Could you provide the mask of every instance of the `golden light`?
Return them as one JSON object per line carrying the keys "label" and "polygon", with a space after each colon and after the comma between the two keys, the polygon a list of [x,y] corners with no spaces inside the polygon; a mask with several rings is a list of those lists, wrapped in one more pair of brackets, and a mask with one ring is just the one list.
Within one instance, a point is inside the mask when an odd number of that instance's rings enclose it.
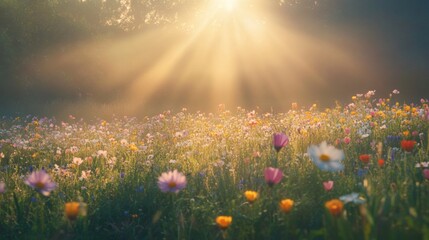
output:
{"label": "golden light", "polygon": [[[71,69],[71,71],[85,72],[95,61],[107,74],[102,83],[96,83],[78,75],[82,82],[80,86],[86,86],[88,93],[92,90],[101,92],[105,96],[115,96],[107,103],[114,105],[111,109],[119,109],[127,114],[134,114],[150,108],[165,109],[186,107],[197,109],[213,109],[222,102],[228,106],[269,106],[285,99],[302,99],[314,92],[309,86],[316,88],[327,83],[325,71],[340,71],[354,77],[358,76],[362,79],[372,79],[376,77],[368,77],[370,67],[357,57],[348,53],[346,48],[338,46],[335,36],[320,38],[307,33],[303,33],[293,25],[294,20],[285,16],[274,15],[266,5],[266,0],[223,0],[209,2],[188,16],[186,24],[162,27],[129,37],[103,42],[83,43],[72,52],[53,54],[53,61],[48,64],[48,72],[54,73],[56,69]],[[83,111],[83,107],[74,104],[73,109]],[[283,104],[288,107],[291,101]],[[62,108],[69,112],[74,110]]]}
{"label": "golden light", "polygon": [[237,0],[224,0],[223,5],[224,9],[230,12],[234,11],[237,6]]}

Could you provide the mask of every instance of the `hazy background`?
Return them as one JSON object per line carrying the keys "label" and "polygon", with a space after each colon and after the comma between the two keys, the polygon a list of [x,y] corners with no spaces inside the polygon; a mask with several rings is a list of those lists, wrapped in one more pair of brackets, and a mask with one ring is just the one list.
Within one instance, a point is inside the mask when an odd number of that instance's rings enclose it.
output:
{"label": "hazy background", "polygon": [[293,101],[304,107],[316,102],[323,107],[334,106],[336,99],[346,105],[353,94],[376,90],[376,97],[386,97],[394,88],[401,91],[396,101],[416,102],[421,98],[429,98],[429,2],[404,0],[320,0],[316,1],[240,0],[234,1],[185,0],[145,1],[130,0],[114,1],[88,0],[84,1],[60,0],[2,0],[0,4],[0,115],[32,114],[54,116],[65,116],[69,114],[80,116],[149,115],[168,110],[178,111],[184,106],[190,110],[212,111],[222,102],[230,109],[240,106],[251,109],[258,106],[266,111],[287,111]]}

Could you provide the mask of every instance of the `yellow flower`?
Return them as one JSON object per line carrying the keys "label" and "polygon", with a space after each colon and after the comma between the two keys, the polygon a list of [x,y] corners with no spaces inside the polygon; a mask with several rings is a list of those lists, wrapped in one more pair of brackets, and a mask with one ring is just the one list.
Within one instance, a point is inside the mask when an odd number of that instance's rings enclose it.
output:
{"label": "yellow flower", "polygon": [[79,214],[80,208],[80,203],[78,202],[69,202],[65,204],[65,213],[66,217],[70,220],[75,220]]}
{"label": "yellow flower", "polygon": [[246,198],[249,203],[253,203],[257,198],[258,197],[258,193],[254,191],[245,191],[244,195],[245,195]]}
{"label": "yellow flower", "polygon": [[232,222],[232,217],[230,216],[219,216],[217,217],[216,218],[216,222],[219,228],[221,228],[223,230],[227,229],[231,224]]}
{"label": "yellow flower", "polygon": [[328,200],[325,204],[325,207],[328,209],[331,214],[331,215],[336,216],[336,217],[340,215],[343,209],[344,204],[343,203],[343,202],[338,199],[333,199],[329,201]]}
{"label": "yellow flower", "polygon": [[280,208],[283,212],[288,213],[292,210],[294,203],[294,201],[290,199],[285,199],[281,200],[279,204]]}
{"label": "yellow flower", "polygon": [[405,105],[403,109],[405,110],[403,111],[409,112],[411,108],[409,105]]}
{"label": "yellow flower", "polygon": [[137,152],[138,151],[138,147],[134,144],[130,144],[129,147],[130,150],[134,152]]}

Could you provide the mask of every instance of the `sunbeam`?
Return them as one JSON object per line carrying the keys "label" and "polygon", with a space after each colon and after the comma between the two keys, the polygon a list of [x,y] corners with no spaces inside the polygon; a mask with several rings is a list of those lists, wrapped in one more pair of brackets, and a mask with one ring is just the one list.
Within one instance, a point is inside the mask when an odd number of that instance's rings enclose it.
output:
{"label": "sunbeam", "polygon": [[[294,19],[283,16],[279,18],[269,12],[271,8],[259,1],[226,0],[209,2],[188,18],[190,28],[184,29],[175,25],[149,30],[140,34],[104,42],[84,43],[77,45],[73,52],[65,53],[53,53],[42,70],[43,74],[56,75],[55,69],[66,71],[77,71],[74,76],[83,83],[75,85],[86,86],[85,92],[95,91],[93,81],[102,81],[101,86],[97,83],[97,96],[92,96],[87,99],[108,104],[115,103],[126,114],[135,114],[156,104],[158,108],[177,108],[185,106],[201,109],[209,109],[221,103],[233,106],[243,105],[248,106],[256,105],[269,107],[275,102],[301,100],[307,98],[312,102],[312,96],[320,88],[329,90],[328,83],[333,74],[338,76],[337,84],[352,84],[353,79],[366,79],[370,81],[377,78],[377,71],[364,59],[358,57],[350,49],[355,41],[344,38],[348,44],[340,44],[334,37],[338,35],[317,37],[317,32],[310,33],[301,31],[294,26]],[[102,80],[89,81],[82,72],[95,71],[87,66],[98,64],[105,73]],[[71,109],[62,108],[66,111]]]}

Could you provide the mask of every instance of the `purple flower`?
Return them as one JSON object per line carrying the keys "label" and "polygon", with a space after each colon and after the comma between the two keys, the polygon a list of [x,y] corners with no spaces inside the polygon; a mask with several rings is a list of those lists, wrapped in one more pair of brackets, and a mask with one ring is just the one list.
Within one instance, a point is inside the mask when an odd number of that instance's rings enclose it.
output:
{"label": "purple flower", "polygon": [[0,182],[0,194],[2,194],[6,191],[6,187],[4,182]]}
{"label": "purple flower", "polygon": [[278,152],[285,146],[289,143],[289,138],[283,133],[274,133],[273,136],[273,144],[276,151]]}
{"label": "purple flower", "polygon": [[265,178],[266,183],[270,186],[272,186],[279,183],[283,177],[283,174],[281,170],[277,168],[268,167],[270,168],[266,168],[264,172]]}
{"label": "purple flower", "polygon": [[34,171],[29,175],[25,181],[26,184],[45,196],[49,196],[51,191],[55,189],[56,187],[56,183],[52,181],[50,177],[44,170],[39,170],[41,171]]}
{"label": "purple flower", "polygon": [[163,173],[162,174],[158,179],[158,186],[162,192],[172,192],[177,193],[181,190],[185,188],[187,183],[186,178],[182,173],[180,173],[176,170],[172,171],[171,171]]}

